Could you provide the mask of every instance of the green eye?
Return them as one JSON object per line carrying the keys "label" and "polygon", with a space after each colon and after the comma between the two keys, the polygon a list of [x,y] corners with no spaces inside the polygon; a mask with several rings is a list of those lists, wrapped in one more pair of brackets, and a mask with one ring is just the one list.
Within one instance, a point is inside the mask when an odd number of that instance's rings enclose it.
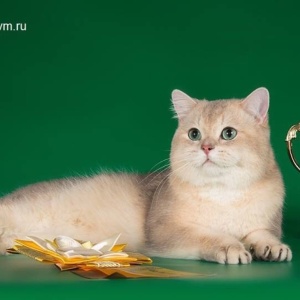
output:
{"label": "green eye", "polygon": [[188,137],[193,141],[197,141],[201,139],[201,135],[200,131],[196,128],[191,128],[193,129],[190,129],[188,133]]}
{"label": "green eye", "polygon": [[229,127],[225,127],[227,128],[224,128],[221,134],[221,138],[225,140],[230,140],[234,139],[237,135],[237,130],[233,129],[235,128]]}

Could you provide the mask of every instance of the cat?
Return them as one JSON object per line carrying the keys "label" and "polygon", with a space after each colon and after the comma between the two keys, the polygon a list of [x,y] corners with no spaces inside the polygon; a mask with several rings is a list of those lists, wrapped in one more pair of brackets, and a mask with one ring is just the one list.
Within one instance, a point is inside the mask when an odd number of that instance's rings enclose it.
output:
{"label": "cat", "polygon": [[249,264],[253,259],[269,261],[291,261],[292,253],[289,247],[281,242],[281,230],[284,189],[282,177],[275,160],[270,141],[270,131],[268,123],[269,93],[266,88],[258,88],[244,99],[233,99],[209,101],[194,99],[178,89],[172,92],[173,109],[178,120],[178,127],[172,140],[170,160],[170,166],[162,171],[146,174],[124,173],[104,173],[89,177],[61,179],[29,185],[3,197],[0,201],[0,251],[4,254],[8,248],[13,246],[15,238],[23,238],[31,235],[51,239],[59,235],[65,235],[81,240],[89,240],[95,243],[121,232],[120,242],[128,245],[126,249],[140,252],[153,256],[203,260],[226,264]]}

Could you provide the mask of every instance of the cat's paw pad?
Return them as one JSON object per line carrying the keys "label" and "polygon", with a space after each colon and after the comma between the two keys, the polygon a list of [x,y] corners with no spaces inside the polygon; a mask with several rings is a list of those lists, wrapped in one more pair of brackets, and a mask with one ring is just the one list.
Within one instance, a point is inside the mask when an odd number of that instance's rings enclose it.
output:
{"label": "cat's paw pad", "polygon": [[257,260],[272,261],[291,261],[292,257],[292,253],[288,245],[282,244],[276,244],[260,243],[262,244],[253,245],[250,247],[250,251],[255,259]]}
{"label": "cat's paw pad", "polygon": [[216,254],[216,260],[218,263],[225,264],[247,264],[251,263],[252,259],[251,255],[243,246],[239,245],[232,245],[225,247],[221,247],[217,253]]}

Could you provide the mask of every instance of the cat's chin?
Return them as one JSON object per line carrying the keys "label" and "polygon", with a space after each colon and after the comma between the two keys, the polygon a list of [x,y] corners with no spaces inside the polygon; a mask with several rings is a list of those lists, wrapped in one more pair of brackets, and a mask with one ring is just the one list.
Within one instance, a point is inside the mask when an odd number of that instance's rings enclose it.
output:
{"label": "cat's chin", "polygon": [[223,174],[227,172],[238,164],[238,161],[236,160],[227,161],[216,159],[218,158],[208,158],[199,164],[199,168],[203,168],[203,170],[207,170],[213,172],[220,172]]}
{"label": "cat's chin", "polygon": [[179,178],[183,181],[191,184],[197,186],[221,184],[221,185],[228,184],[228,179],[230,179],[232,174],[234,168],[226,167],[222,167],[213,162],[208,162],[202,164],[204,165],[198,165],[188,169],[176,171],[172,174]]}
{"label": "cat's chin", "polygon": [[204,172],[213,173],[213,175],[223,174],[222,168],[224,170],[229,167],[225,166],[219,162],[212,159],[206,158],[208,159],[206,159],[198,165],[198,169]]}
{"label": "cat's chin", "polygon": [[215,167],[216,165],[216,163],[209,159],[208,159],[204,161],[201,166],[204,167],[211,167],[211,166]]}
{"label": "cat's chin", "polygon": [[201,177],[208,177],[217,178],[222,177],[229,171],[227,170],[229,169],[220,167],[220,166],[213,162],[207,162],[200,167],[202,168],[199,168],[199,173]]}

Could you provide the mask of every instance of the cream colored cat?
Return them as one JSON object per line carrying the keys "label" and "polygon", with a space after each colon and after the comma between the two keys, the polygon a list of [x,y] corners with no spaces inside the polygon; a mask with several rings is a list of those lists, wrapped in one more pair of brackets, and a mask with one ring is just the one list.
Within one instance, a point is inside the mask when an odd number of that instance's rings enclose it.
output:
{"label": "cream colored cat", "polygon": [[5,249],[12,246],[14,239],[32,235],[48,238],[53,238],[59,235],[66,235],[74,238],[96,242],[118,233],[122,233],[120,242],[126,242],[129,249],[157,256],[206,260],[229,264],[250,263],[252,258],[271,261],[290,261],[292,257],[291,249],[280,242],[284,191],[282,178],[275,161],[269,138],[269,131],[267,115],[269,104],[269,92],[264,88],[259,88],[243,100],[198,101],[178,90],[173,91],[172,96],[173,106],[179,121],[179,125],[172,142],[170,169],[146,175],[118,173],[102,174],[88,178],[74,178],[41,183],[22,188],[0,200],[0,251],[5,254]]}

